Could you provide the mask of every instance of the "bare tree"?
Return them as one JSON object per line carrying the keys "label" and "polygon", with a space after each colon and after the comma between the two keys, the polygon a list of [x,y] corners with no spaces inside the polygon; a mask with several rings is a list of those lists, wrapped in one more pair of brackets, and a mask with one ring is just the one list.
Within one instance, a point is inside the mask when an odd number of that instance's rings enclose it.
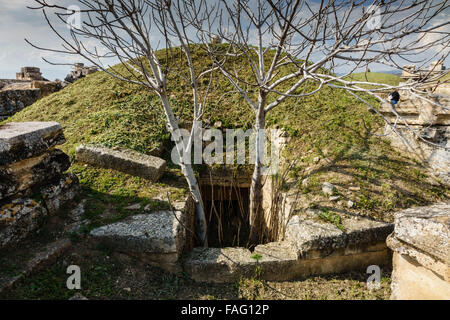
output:
{"label": "bare tree", "polygon": [[[440,14],[448,13],[449,1],[415,0],[356,1],[352,0],[335,1],[269,0],[242,0],[228,1],[224,0],[210,1],[186,0],[184,14],[198,32],[206,50],[213,62],[244,99],[255,114],[254,126],[256,130],[266,129],[266,114],[287,99],[299,99],[316,93],[326,86],[345,90],[366,104],[389,124],[396,133],[396,124],[407,123],[392,107],[392,112],[398,117],[394,126],[379,112],[378,107],[370,104],[367,97],[372,97],[383,103],[389,103],[384,93],[400,89],[406,90],[416,97],[432,103],[441,108],[448,108],[430,100],[422,89],[425,83],[437,81],[433,76],[395,86],[367,81],[355,81],[349,76],[356,70],[364,70],[376,63],[395,68],[401,69],[400,62],[417,63],[423,65],[433,60],[444,61],[449,54],[449,33],[444,30],[450,23],[446,18],[440,20]],[[264,233],[264,214],[262,209],[263,165],[261,156],[264,144],[263,138],[258,134],[255,143],[255,164],[252,179],[250,199],[250,242],[258,243]],[[226,48],[212,44],[210,38],[221,38],[227,44]],[[240,72],[249,68],[251,72],[250,79]],[[239,56],[241,65],[232,64]],[[337,75],[338,70],[346,70],[345,74]],[[205,8],[199,12],[199,6]]]}
{"label": "bare tree", "polygon": [[[183,18],[180,3],[164,0],[149,1],[145,0],[78,0],[79,11],[75,11],[73,6],[68,6],[53,4],[45,0],[35,0],[37,6],[30,9],[41,10],[49,26],[61,41],[61,49],[53,48],[44,48],[25,40],[36,48],[52,52],[82,57],[114,78],[141,86],[157,94],[160,99],[167,119],[168,129],[176,145],[182,171],[196,205],[195,223],[197,237],[203,245],[207,247],[207,225],[200,190],[192,166],[186,156],[191,148],[195,131],[195,123],[201,119],[206,96],[200,98],[199,79],[209,74],[213,70],[205,68],[198,70],[193,64],[191,52],[193,41],[188,35],[188,27]],[[187,145],[183,141],[179,125],[179,120],[175,115],[171,106],[168,88],[169,74],[175,74],[188,83],[192,90],[193,124]],[[175,45],[180,47],[185,59],[170,62],[174,56],[173,51]],[[77,12],[83,16],[80,26],[74,25],[68,18]],[[114,66],[104,64],[109,57],[119,61],[126,71]],[[156,49],[165,49],[165,60],[163,64],[156,54]],[[179,67],[181,63],[186,63],[189,71],[185,75]],[[61,31],[60,25],[71,25],[68,32]],[[57,19],[56,23],[48,17],[53,13]],[[93,45],[88,45],[89,41],[94,41]],[[57,63],[45,60],[53,64]]]}

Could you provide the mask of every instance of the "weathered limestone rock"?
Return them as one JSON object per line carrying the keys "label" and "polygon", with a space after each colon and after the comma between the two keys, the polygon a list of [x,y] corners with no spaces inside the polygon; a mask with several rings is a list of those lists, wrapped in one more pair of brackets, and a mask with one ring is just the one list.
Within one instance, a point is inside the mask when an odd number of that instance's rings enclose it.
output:
{"label": "weathered limestone rock", "polygon": [[157,266],[173,271],[178,268],[175,264],[184,248],[185,242],[185,230],[182,225],[184,220],[183,213],[179,211],[161,211],[148,214],[135,215],[123,221],[100,227],[91,231],[90,235],[95,242],[100,242],[108,245],[118,251],[139,257],[148,263]]}
{"label": "weathered limestone rock", "polygon": [[[406,122],[410,125],[450,125],[450,114],[449,110],[437,106],[421,99],[407,97],[406,99],[403,98],[404,94],[401,92],[402,97],[398,105],[395,105],[395,111],[399,114],[405,117]],[[450,106],[450,96],[439,94],[434,94],[428,99],[439,105]],[[396,116],[392,110],[392,106],[389,104],[382,104],[380,110],[381,113],[394,123]]]}
{"label": "weathered limestone rock", "polygon": [[[49,214],[54,214],[63,206],[73,199],[79,189],[78,178],[72,174],[63,174],[70,166],[70,158],[60,150],[52,148],[56,145],[65,142],[61,126],[55,122],[25,122],[23,123],[10,123],[0,126],[0,248],[16,244],[29,235],[33,231],[40,227],[41,218]],[[40,198],[39,203],[26,197]]]}
{"label": "weathered limestone rock", "polygon": [[425,252],[427,252],[450,265],[450,203],[440,203],[428,207],[412,208],[395,213],[395,226],[394,237],[402,242],[407,243]]}
{"label": "weathered limestone rock", "polygon": [[37,185],[42,185],[55,178],[58,177],[70,167],[70,158],[63,152],[57,149],[53,149],[39,156],[19,161],[12,164],[1,166],[0,164],[0,199],[5,198],[32,188]]}
{"label": "weathered limestone rock", "polygon": [[56,122],[17,122],[15,123],[8,123],[0,126],[0,165],[6,165],[39,155],[45,152],[50,148],[56,145],[63,144],[65,139],[61,125]]}
{"label": "weathered limestone rock", "polygon": [[60,177],[54,182],[42,188],[41,193],[42,196],[49,214],[49,215],[53,215],[57,213],[60,209],[73,200],[79,192],[80,188],[79,181],[77,176],[71,173],[66,173]]}
{"label": "weathered limestone rock", "polygon": [[395,230],[387,241],[388,246],[394,251],[393,261],[392,290],[391,299],[450,299],[450,248],[449,244],[450,234],[450,203],[441,203],[427,207],[412,208],[396,213],[395,218]]}
{"label": "weathered limestone rock", "polygon": [[42,206],[32,199],[26,199],[18,198],[7,204],[3,205],[0,209],[0,248],[16,244],[23,239],[33,231],[40,227],[41,219],[47,215],[47,211]]}
{"label": "weathered limestone rock", "polygon": [[292,242],[295,246],[298,252],[299,257],[306,259],[315,259],[333,255],[349,255],[362,252],[383,250],[387,248],[384,243],[387,237],[393,231],[393,224],[375,221],[367,218],[360,218],[356,220],[350,219],[345,219],[341,222],[345,228],[345,233],[332,224],[316,222],[311,220],[303,220],[298,216],[294,216],[288,224],[286,232],[286,240]]}
{"label": "weathered limestone rock", "polygon": [[144,178],[153,181],[157,181],[163,174],[166,167],[166,161],[160,158],[143,154],[130,150],[124,149],[118,150],[114,150],[103,147],[89,146],[81,145],[76,150],[76,156],[78,161],[90,164],[95,166],[117,170],[126,173]]}

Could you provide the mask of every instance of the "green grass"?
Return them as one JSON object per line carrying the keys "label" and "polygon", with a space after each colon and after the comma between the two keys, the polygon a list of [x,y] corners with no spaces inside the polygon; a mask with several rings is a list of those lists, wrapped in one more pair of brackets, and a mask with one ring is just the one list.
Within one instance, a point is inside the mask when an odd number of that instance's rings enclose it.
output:
{"label": "green grass", "polygon": [[[339,182],[343,188],[350,184],[361,186],[361,199],[355,199],[360,210],[378,214],[407,206],[425,204],[448,197],[448,188],[428,184],[425,169],[417,163],[394,150],[387,141],[372,134],[381,132],[384,124],[380,118],[368,112],[366,106],[344,91],[325,87],[320,92],[302,99],[290,98],[267,114],[267,126],[277,125],[285,130],[292,138],[285,156],[300,161],[293,170],[292,177],[301,181],[304,169],[309,166],[314,156],[326,157],[332,161],[331,165],[323,166],[311,174],[311,180],[316,182],[307,192],[320,195],[320,184],[326,180]],[[178,169],[170,164],[170,152],[173,145],[165,128],[165,118],[161,104],[157,96],[149,90],[114,79],[101,71],[86,77],[58,92],[42,99],[18,113],[6,121],[56,121],[62,124],[67,141],[61,148],[73,158],[77,145],[84,143],[93,143],[130,148],[148,154],[160,147],[164,146],[164,158],[169,161],[170,170],[158,184],[110,170],[92,168],[75,162],[70,170],[78,175],[83,186],[101,201],[114,201],[120,208],[131,202],[151,203],[154,198],[169,193],[172,198],[179,198],[186,193],[186,186]],[[218,71],[212,75],[213,84],[209,91],[203,121],[206,125],[221,121],[225,128],[251,128],[255,114],[242,98]],[[171,76],[168,81],[170,100],[183,128],[190,128],[192,109],[192,92],[182,79]],[[363,80],[367,74],[369,81],[398,85],[399,77],[389,74],[369,73],[352,75],[355,80]],[[203,51],[196,46],[193,50],[195,67],[200,71],[211,65]],[[252,73],[241,61],[237,59],[239,77],[248,80]],[[172,67],[186,66],[185,62],[174,59],[168,62],[164,60],[164,54],[159,52],[162,62]],[[200,93],[206,93],[206,80],[200,79]],[[276,97],[270,94],[267,100],[271,101]],[[119,210],[118,217],[126,216]],[[289,70],[282,70],[280,77]],[[125,71],[121,66],[117,66],[118,70]],[[181,72],[186,71],[185,67],[180,67]],[[312,89],[315,84],[307,84]],[[256,96],[256,91],[250,95]]]}
{"label": "green grass", "polygon": [[354,73],[349,76],[348,75],[348,79],[355,81],[360,81],[385,84],[393,86],[397,86],[402,80],[399,75],[385,73],[373,72],[363,72],[359,73]]}

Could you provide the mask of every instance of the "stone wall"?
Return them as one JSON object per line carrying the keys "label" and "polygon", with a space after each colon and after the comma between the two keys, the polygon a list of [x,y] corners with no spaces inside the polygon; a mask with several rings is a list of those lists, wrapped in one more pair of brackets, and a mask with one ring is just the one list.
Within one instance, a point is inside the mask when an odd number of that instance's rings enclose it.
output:
{"label": "stone wall", "polygon": [[13,84],[19,84],[28,83],[30,82],[25,80],[9,79],[0,79],[0,90],[2,90],[5,86]]}
{"label": "stone wall", "polygon": [[62,89],[63,87],[61,82],[43,81],[33,80],[35,81],[7,80],[0,80],[0,120],[5,119],[20,111],[24,108],[32,104],[41,98],[49,95]]}
{"label": "stone wall", "polygon": [[[385,133],[390,140],[393,146],[407,153],[414,158],[428,166],[436,176],[446,183],[450,184],[450,110],[446,108],[442,108],[428,102],[410,96],[405,92],[400,91],[401,98],[398,104],[393,107],[387,104],[383,104],[380,109],[381,113],[387,118],[391,125],[397,122],[396,111],[404,120],[398,120],[396,127],[397,133],[393,132],[390,125],[386,125]],[[443,93],[448,88],[444,87],[439,87],[431,96],[431,100],[445,107],[450,107],[450,96]]]}
{"label": "stone wall", "polygon": [[64,173],[70,166],[70,158],[55,146],[64,143],[65,140],[61,126],[55,122],[24,122],[22,123],[10,123],[0,126],[0,248],[16,244],[40,227],[44,217],[56,214],[60,209],[74,198],[79,188],[78,179],[74,174]]}
{"label": "stone wall", "polygon": [[41,93],[40,89],[24,89],[22,90],[4,90],[0,91],[0,120],[5,119],[26,107],[32,104],[36,101],[41,97]]}
{"label": "stone wall", "polygon": [[395,216],[395,225],[394,232],[387,238],[387,244],[394,252],[393,260],[392,289],[391,299],[402,300],[415,299],[450,299],[450,248],[449,244],[450,234],[450,203],[440,203],[427,207],[413,208],[398,212]]}

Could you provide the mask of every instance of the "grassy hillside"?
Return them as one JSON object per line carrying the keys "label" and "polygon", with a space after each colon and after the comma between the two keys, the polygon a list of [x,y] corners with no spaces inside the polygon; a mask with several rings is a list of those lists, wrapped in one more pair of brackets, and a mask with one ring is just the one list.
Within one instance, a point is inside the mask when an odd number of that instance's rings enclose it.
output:
{"label": "grassy hillside", "polygon": [[354,73],[348,77],[350,79],[356,81],[365,81],[369,82],[382,83],[394,86],[398,85],[402,80],[401,79],[398,75],[385,73],[373,72],[362,72],[360,73]]}
{"label": "grassy hillside", "polygon": [[[355,201],[355,208],[347,210],[391,220],[385,213],[399,208],[427,203],[448,197],[448,189],[436,183],[431,184],[423,167],[392,149],[388,142],[371,134],[382,131],[383,122],[356,99],[342,91],[326,87],[318,93],[300,100],[290,99],[269,113],[267,120],[269,126],[277,125],[287,131],[292,138],[285,157],[298,160],[289,175],[303,194],[304,205],[309,206],[319,205],[340,212],[348,200]],[[63,127],[68,142],[61,148],[73,157],[76,146],[82,143],[100,143],[109,146],[127,147],[144,153],[150,153],[161,145],[165,146],[165,158],[170,161],[171,140],[165,128],[165,117],[159,100],[154,94],[143,88],[116,80],[101,71],[86,77],[58,92],[42,99],[6,121],[59,121]],[[91,216],[104,220],[120,219],[130,213],[123,207],[137,201],[157,207],[166,205],[166,192],[176,199],[186,193],[185,185],[178,169],[172,166],[160,183],[156,184],[112,170],[96,169],[75,162],[70,170],[79,176],[82,184],[93,197]],[[247,128],[252,126],[253,112],[220,74],[216,72],[213,76],[214,84],[209,92],[203,120],[206,124],[221,121],[224,127]],[[181,126],[189,128],[192,95],[188,85],[178,78],[169,78],[170,99],[176,113],[181,119]],[[329,202],[321,193],[320,185],[325,181],[336,183],[341,194],[341,203]],[[369,80],[395,84],[400,80],[396,75],[369,73]],[[194,50],[195,65],[200,68],[208,64],[208,60],[200,50]],[[310,181],[308,187],[301,187],[301,180],[309,175]],[[250,76],[250,71],[242,67],[239,71],[244,78]],[[360,187],[360,191],[347,193],[349,186]],[[202,93],[207,91],[206,81],[202,81]],[[318,164],[312,162],[316,156],[322,159]],[[355,74],[355,78],[362,80],[363,74]],[[115,206],[118,210],[109,208],[111,203]]]}

